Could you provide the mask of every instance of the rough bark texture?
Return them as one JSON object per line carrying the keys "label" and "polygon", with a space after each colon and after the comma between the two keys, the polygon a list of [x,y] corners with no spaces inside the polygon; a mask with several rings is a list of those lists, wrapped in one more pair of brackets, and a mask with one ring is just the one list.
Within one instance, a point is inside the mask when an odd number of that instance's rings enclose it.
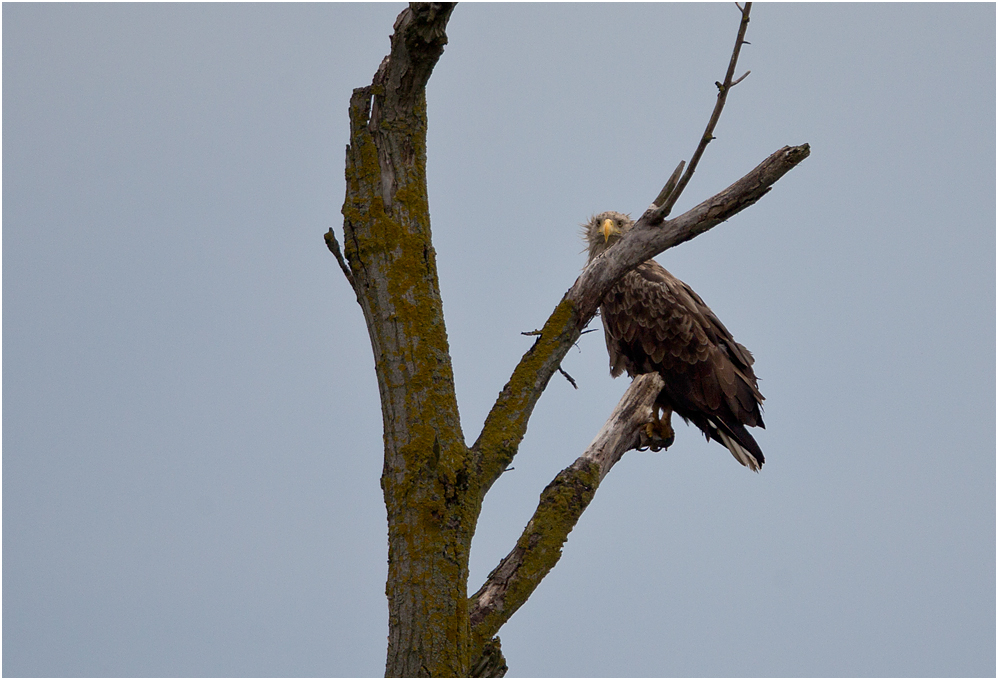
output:
{"label": "rough bark texture", "polygon": [[785,174],[810,155],[809,145],[779,149],[749,173],[726,189],[687,212],[664,222],[653,204],[619,243],[588,265],[550,316],[536,342],[521,359],[488,416],[481,434],[473,447],[482,481],[483,495],[513,459],[535,404],[567,352],[596,313],[603,297],[628,271],[665,250],[705,232],[759,200]]}
{"label": "rough bark texture", "polygon": [[[331,229],[325,239],[355,292],[369,330],[383,410],[385,456],[382,483],[388,516],[389,562],[388,577],[389,633],[386,675],[503,677],[507,667],[495,633],[528,597],[561,556],[561,548],[607,472],[626,450],[645,444],[641,432],[661,383],[657,374],[637,378],[586,453],[557,476],[542,494],[538,508],[513,551],[504,559],[475,596],[467,598],[468,556],[484,494],[513,460],[535,404],[566,353],[595,314],[605,293],[629,270],[662,251],[706,231],[761,198],[780,177],[809,155],[808,145],[781,149],[734,185],[685,214],[665,222],[662,206],[652,205],[620,243],[589,265],[558,305],[501,392],[475,444],[468,449],[461,430],[431,237],[425,170],[427,127],[425,85],[447,41],[445,30],[453,3],[414,3],[397,18],[389,56],[382,62],[370,86],[355,90],[350,103],[351,136],[346,156],[347,195],[344,204],[344,246],[342,254]],[[681,166],[659,199],[671,198]]]}
{"label": "rough bark texture", "polygon": [[491,678],[495,678],[504,677],[508,669],[505,658],[501,650],[501,642],[499,637],[495,637],[484,644],[480,655],[476,662],[471,666],[470,677]]}
{"label": "rough bark texture", "polygon": [[692,239],[734,216],[763,197],[779,179],[810,155],[810,146],[804,145],[782,148],[772,154],[749,173],[724,190],[676,218],[664,221],[655,214],[657,206],[651,205],[624,238],[586,268],[565,296],[576,305],[579,314],[587,323],[594,315],[607,291],[627,273],[641,263],[670,248]]}
{"label": "rough bark texture", "polygon": [[344,205],[344,247],[358,300],[363,310],[372,343],[383,412],[385,456],[382,484],[389,520],[389,569],[387,589],[389,608],[389,643],[386,674],[392,676],[463,675],[467,673],[469,632],[466,592],[468,555],[477,513],[477,497],[466,493],[470,475],[469,454],[461,432],[431,236],[425,173],[426,116],[425,85],[446,41],[444,30],[453,5],[415,4],[398,16],[390,55],[382,63],[370,86],[355,90],[350,103],[351,138],[346,161],[347,196]]}
{"label": "rough bark texture", "polygon": [[485,584],[471,598],[471,621],[473,632],[473,652],[486,643],[526,600],[561,557],[561,550],[569,534],[592,499],[602,479],[627,451],[647,443],[642,426],[651,421],[654,402],[664,383],[658,374],[645,374],[634,379],[603,427],[583,454],[572,465],[560,472],[542,493],[538,507],[513,549],[490,574]]}

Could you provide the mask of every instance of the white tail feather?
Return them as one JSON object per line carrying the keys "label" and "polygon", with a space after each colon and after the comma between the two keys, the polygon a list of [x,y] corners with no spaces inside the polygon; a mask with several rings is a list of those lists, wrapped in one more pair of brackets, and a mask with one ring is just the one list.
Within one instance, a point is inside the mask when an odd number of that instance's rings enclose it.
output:
{"label": "white tail feather", "polygon": [[738,462],[756,472],[760,470],[761,466],[757,460],[752,454],[733,438],[727,435],[724,431],[717,427],[713,421],[708,420],[708,422],[719,436],[724,445]]}

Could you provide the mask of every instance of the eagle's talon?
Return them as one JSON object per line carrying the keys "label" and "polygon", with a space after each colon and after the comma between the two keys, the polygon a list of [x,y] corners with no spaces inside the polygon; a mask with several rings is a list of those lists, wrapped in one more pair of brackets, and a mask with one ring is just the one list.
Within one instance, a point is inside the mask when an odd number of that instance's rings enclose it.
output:
{"label": "eagle's talon", "polygon": [[667,449],[674,443],[675,437],[675,432],[667,422],[662,422],[659,434],[661,440],[663,441],[662,448]]}
{"label": "eagle's talon", "polygon": [[670,424],[666,421],[660,420],[655,413],[655,419],[643,425],[642,430],[643,437],[641,443],[644,447],[656,452],[670,447],[674,441],[675,437],[675,433]]}

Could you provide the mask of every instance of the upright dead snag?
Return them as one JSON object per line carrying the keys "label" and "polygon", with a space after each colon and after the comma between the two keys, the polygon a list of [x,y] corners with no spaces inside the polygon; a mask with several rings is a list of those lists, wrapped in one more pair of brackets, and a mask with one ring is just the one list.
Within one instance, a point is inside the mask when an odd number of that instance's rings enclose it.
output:
{"label": "upright dead snag", "polygon": [[[483,496],[515,456],[536,402],[572,344],[594,316],[606,292],[630,270],[660,252],[712,228],[761,198],[779,178],[809,155],[808,145],[780,149],[731,187],[672,220],[665,219],[695,167],[723,105],[723,95],[685,177],[682,163],[656,200],[619,244],[589,265],[563,297],[502,390],[473,447],[466,447],[460,423],[430,228],[426,180],[426,84],[447,40],[445,31],[454,3],[413,3],[396,19],[390,53],[378,68],[371,85],[354,90],[350,103],[350,142],[347,148],[343,251],[330,228],[325,239],[355,293],[364,314],[373,349],[383,415],[385,453],[382,484],[388,517],[389,566],[386,590],[389,605],[388,676],[502,676],[507,668],[495,633],[524,602],[561,556],[561,547],[610,468],[628,449],[644,444],[640,429],[659,389],[656,375],[638,376],[588,450],[543,490],[539,507],[517,544],[472,599],[467,597],[468,559]],[[721,94],[739,81],[731,78],[748,19],[750,4],[745,5],[734,55]]]}
{"label": "upright dead snag", "polygon": [[427,128],[425,85],[447,41],[444,30],[454,5],[418,3],[402,12],[396,22],[389,56],[382,62],[370,86],[355,90],[350,103],[351,137],[346,156],[347,195],[343,206],[345,251],[354,290],[363,310],[372,343],[383,412],[385,455],[382,484],[389,522],[389,644],[386,672],[387,676],[460,675],[467,673],[468,615],[466,593],[469,548],[478,506],[463,490],[468,484],[468,453],[460,425],[430,229],[425,169]]}

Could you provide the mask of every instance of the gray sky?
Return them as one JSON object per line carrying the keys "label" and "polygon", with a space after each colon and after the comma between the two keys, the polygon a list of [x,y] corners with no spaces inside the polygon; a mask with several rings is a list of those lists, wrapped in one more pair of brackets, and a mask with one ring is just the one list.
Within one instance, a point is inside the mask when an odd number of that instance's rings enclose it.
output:
{"label": "gray sky", "polygon": [[[3,5],[3,232],[4,240],[3,675],[381,675],[386,644],[386,526],[381,494],[381,418],[370,347],[359,308],[321,237],[329,225],[339,226],[350,89],[370,83],[401,5]],[[994,676],[995,668],[995,5],[756,5],[739,68],[753,73],[733,90],[713,141],[677,212],[721,190],[782,145],[810,142],[813,154],[755,207],[658,259],[692,286],[756,356],[769,429],[757,434],[768,464],[755,476],[682,423],[668,453],[632,452],[611,472],[566,545],[563,560],[500,633],[512,675],[681,676]],[[689,158],[710,112],[739,21],[733,5],[465,5],[452,14],[450,42],[429,83],[429,186],[434,235],[465,436],[471,442],[518,358],[585,262],[577,224],[604,209],[641,213],[679,160]],[[546,484],[583,451],[627,385],[609,377],[602,338],[586,334],[563,364],[580,389],[556,376],[541,400],[514,465],[488,495],[475,539],[469,588],[473,592],[516,540]]]}

